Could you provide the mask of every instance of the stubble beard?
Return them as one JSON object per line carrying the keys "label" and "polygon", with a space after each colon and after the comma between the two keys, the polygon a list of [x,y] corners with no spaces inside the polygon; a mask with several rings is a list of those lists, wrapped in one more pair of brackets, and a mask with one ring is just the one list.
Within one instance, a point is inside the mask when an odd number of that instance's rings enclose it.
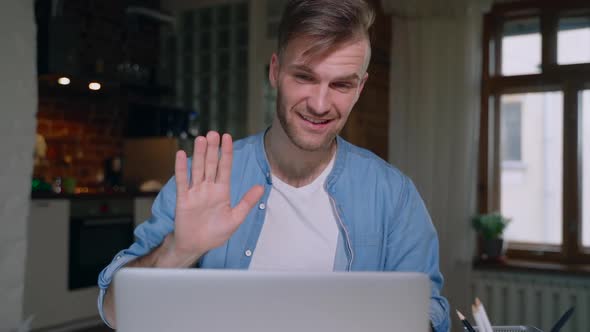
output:
{"label": "stubble beard", "polygon": [[[336,130],[336,132],[328,132],[322,140],[318,143],[306,140],[303,133],[299,132],[295,124],[291,123],[287,120],[287,108],[282,103],[282,97],[279,88],[278,90],[276,103],[277,115],[279,122],[290,141],[298,148],[304,151],[311,152],[316,152],[322,150],[329,150],[340,130]],[[300,115],[293,114],[294,118]],[[298,119],[294,119],[296,122]]]}

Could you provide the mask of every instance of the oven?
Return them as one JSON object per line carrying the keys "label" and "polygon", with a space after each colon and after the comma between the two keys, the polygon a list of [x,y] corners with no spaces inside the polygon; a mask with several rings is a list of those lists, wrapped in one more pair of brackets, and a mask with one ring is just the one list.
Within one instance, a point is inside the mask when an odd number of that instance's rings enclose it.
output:
{"label": "oven", "polygon": [[70,205],[69,238],[68,289],[73,290],[96,286],[99,273],[107,265],[119,251],[130,246],[133,241],[134,218],[133,213],[133,199],[119,199],[83,199],[73,200]]}

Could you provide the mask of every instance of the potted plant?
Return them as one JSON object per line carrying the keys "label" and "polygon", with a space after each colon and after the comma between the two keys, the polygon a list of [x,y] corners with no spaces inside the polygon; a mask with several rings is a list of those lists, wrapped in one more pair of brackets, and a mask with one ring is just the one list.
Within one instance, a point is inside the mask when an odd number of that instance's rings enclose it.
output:
{"label": "potted plant", "polygon": [[493,212],[495,213],[481,214],[472,218],[472,225],[478,234],[480,258],[485,259],[497,259],[503,256],[505,249],[504,242],[502,235],[506,227],[511,220],[503,216],[498,212]]}

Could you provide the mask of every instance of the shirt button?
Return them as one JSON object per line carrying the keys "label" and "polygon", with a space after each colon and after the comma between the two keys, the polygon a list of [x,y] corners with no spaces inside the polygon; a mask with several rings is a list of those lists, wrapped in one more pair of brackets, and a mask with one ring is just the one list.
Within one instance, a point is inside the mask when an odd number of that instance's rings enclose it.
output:
{"label": "shirt button", "polygon": [[115,258],[115,260],[119,260],[121,257],[121,255],[117,255]]}
{"label": "shirt button", "polygon": [[247,250],[246,249],[245,254],[247,257],[251,257],[252,255],[252,251],[251,250]]}
{"label": "shirt button", "polygon": [[264,210],[266,206],[265,205],[264,203],[260,203],[259,208],[260,210]]}

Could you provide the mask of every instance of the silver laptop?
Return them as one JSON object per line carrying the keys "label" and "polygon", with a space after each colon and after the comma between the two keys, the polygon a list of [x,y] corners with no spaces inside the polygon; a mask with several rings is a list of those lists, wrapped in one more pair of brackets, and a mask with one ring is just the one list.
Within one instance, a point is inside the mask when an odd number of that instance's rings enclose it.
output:
{"label": "silver laptop", "polygon": [[380,272],[355,272],[307,273],[241,271],[230,270],[124,268],[115,275],[115,297],[117,324],[117,332],[201,331],[206,332],[370,332],[427,332],[429,328],[429,309],[430,284],[427,275],[416,273]]}

